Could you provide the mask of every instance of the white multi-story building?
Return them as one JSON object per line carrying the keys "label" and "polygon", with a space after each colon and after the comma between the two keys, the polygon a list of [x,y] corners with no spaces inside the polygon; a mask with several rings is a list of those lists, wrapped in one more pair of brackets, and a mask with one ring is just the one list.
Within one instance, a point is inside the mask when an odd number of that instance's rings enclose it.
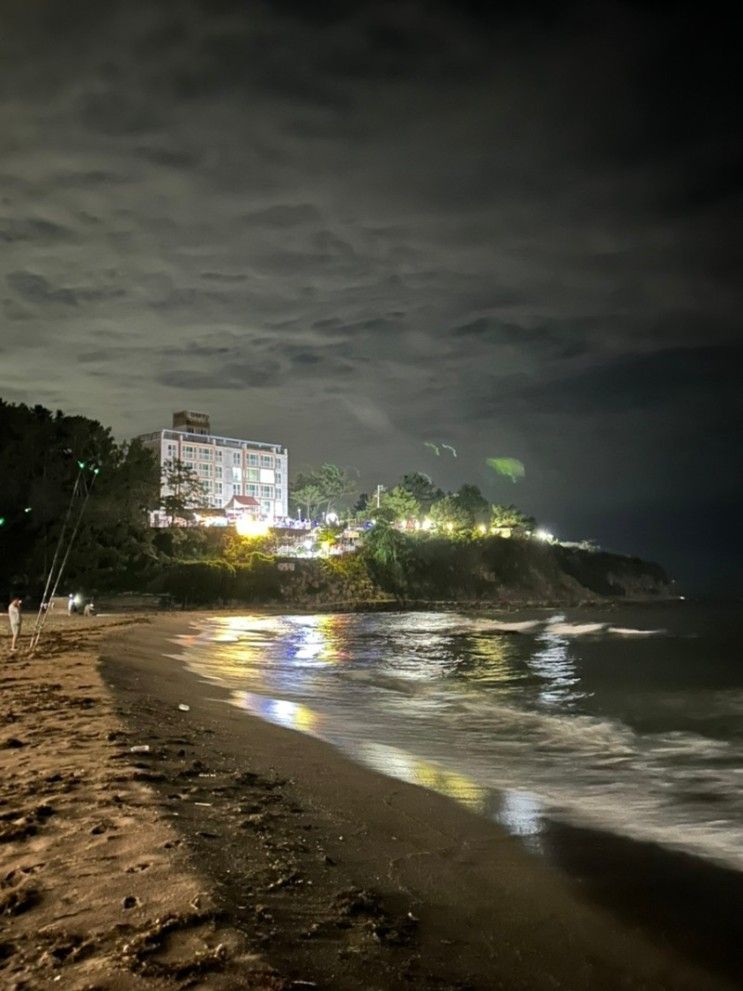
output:
{"label": "white multi-story building", "polygon": [[[205,504],[213,509],[222,509],[236,496],[250,496],[258,502],[260,517],[271,520],[288,516],[288,453],[286,448],[279,444],[223,437],[211,434],[208,415],[189,412],[174,413],[174,426],[198,424],[198,432],[180,429],[164,429],[140,436],[139,441],[155,452],[163,469],[167,462],[179,461],[194,470],[202,484],[205,495]],[[161,492],[163,496],[171,494],[163,482]]]}

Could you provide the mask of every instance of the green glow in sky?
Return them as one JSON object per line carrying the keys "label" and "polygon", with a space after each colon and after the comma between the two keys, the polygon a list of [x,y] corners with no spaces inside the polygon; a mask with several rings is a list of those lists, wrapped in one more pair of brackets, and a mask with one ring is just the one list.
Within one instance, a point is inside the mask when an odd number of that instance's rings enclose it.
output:
{"label": "green glow in sky", "polygon": [[510,478],[513,484],[525,476],[525,466],[520,460],[508,457],[500,457],[498,458],[487,458],[485,463],[499,474]]}

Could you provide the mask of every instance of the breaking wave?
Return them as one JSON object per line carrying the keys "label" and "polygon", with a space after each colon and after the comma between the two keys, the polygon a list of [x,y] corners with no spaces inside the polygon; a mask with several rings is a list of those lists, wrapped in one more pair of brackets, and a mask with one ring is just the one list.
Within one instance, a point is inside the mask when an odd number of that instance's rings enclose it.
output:
{"label": "breaking wave", "polygon": [[743,701],[741,683],[699,684],[709,662],[704,643],[667,635],[661,626],[621,625],[599,620],[569,621],[563,616],[509,620],[451,614],[379,614],[336,617],[250,617],[212,621],[178,640],[178,656],[198,675],[225,684],[233,691],[233,701],[255,715],[326,740],[352,757],[388,774],[438,790],[510,826],[514,799],[504,813],[504,794],[520,796],[521,817],[517,832],[538,834],[550,820],[590,826],[692,853],[743,870],[743,736],[728,729],[739,724]]}

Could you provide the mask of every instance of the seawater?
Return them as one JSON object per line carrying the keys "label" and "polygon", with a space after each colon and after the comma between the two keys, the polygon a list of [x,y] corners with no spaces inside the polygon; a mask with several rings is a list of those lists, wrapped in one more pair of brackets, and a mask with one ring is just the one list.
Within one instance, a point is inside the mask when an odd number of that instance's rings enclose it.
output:
{"label": "seawater", "polygon": [[231,703],[263,719],[328,741],[353,759],[390,776],[441,792],[500,823],[538,852],[549,822],[598,829],[700,856],[743,871],[743,673],[740,613],[734,609],[680,603],[663,606],[506,613],[420,612],[217,617],[204,620],[178,639],[177,654],[194,673],[229,689]]}

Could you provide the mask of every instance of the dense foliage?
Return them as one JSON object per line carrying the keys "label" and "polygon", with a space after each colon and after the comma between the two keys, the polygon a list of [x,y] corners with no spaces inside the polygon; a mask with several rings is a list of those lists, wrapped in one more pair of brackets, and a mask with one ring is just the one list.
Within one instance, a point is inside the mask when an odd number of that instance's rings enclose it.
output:
{"label": "dense foliage", "polygon": [[308,519],[315,519],[324,513],[337,512],[341,509],[344,499],[350,494],[352,487],[351,481],[345,469],[334,464],[326,463],[317,468],[298,474],[290,490],[290,501],[294,511]]}
{"label": "dense foliage", "polygon": [[4,521],[0,527],[0,583],[6,593],[38,595],[43,587],[78,474],[82,477],[72,515],[73,522],[85,491],[90,490],[84,518],[66,566],[65,585],[83,580],[91,587],[134,588],[156,557],[145,510],[158,503],[159,473],[154,457],[137,442],[117,444],[108,429],[88,418],[54,413],[40,406],[11,405],[0,400],[0,516]]}

